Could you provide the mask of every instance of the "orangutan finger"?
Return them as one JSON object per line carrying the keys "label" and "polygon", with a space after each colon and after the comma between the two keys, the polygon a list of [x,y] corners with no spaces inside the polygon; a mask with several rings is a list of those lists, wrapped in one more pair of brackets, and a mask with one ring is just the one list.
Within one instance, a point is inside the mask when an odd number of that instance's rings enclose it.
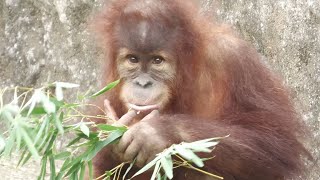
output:
{"label": "orangutan finger", "polygon": [[137,112],[133,110],[131,110],[124,115],[117,121],[116,121],[114,125],[117,126],[128,126],[134,119],[137,115]]}
{"label": "orangutan finger", "polygon": [[111,105],[110,101],[107,99],[105,99],[104,102],[104,106],[106,114],[106,116],[112,119],[113,120],[117,120],[119,119],[115,111]]}

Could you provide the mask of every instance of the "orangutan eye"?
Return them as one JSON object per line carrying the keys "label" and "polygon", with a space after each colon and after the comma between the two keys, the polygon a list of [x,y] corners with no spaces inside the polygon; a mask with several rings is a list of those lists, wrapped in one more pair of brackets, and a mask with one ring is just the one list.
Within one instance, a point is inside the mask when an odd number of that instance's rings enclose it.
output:
{"label": "orangutan eye", "polygon": [[132,55],[127,55],[126,59],[131,63],[139,63],[139,60],[136,56]]}
{"label": "orangutan eye", "polygon": [[155,64],[161,64],[165,61],[163,57],[159,56],[155,56],[152,60],[152,63]]}

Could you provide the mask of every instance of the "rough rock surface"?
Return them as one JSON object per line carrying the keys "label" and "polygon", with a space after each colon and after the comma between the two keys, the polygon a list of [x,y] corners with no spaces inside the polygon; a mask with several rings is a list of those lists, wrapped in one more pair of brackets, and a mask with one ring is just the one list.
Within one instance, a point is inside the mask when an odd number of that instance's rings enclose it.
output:
{"label": "rough rock surface", "polygon": [[[100,74],[98,69],[103,56],[96,46],[96,42],[90,33],[87,22],[101,6],[102,0],[1,0],[0,5],[0,88],[19,86],[37,87],[48,82],[61,81],[72,82],[80,84],[83,91],[97,87],[97,80]],[[216,14],[218,20],[229,23],[238,31],[241,36],[252,43],[275,71],[282,75],[285,82],[292,91],[292,96],[305,121],[313,132],[309,146],[315,158],[320,159],[320,18],[320,0],[306,0],[302,1],[294,0],[241,0],[235,1],[215,0],[201,0],[199,4],[203,7],[203,12]],[[1,179],[36,179],[36,173],[39,166],[31,165],[23,169],[14,169],[13,161],[0,160],[0,169]],[[315,165],[311,166],[308,180],[316,180],[320,179],[319,161]]]}

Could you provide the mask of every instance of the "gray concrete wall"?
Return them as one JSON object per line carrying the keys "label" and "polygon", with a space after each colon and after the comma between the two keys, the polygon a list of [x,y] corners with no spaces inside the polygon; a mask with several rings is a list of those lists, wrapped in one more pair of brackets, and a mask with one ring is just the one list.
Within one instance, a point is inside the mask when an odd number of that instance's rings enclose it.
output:
{"label": "gray concrete wall", "polygon": [[[97,87],[97,80],[100,74],[98,69],[102,56],[88,30],[87,21],[101,6],[102,0],[0,0],[0,87],[11,86],[39,86],[47,82],[62,81],[72,82],[80,84],[82,90]],[[299,110],[313,133],[309,146],[315,158],[320,159],[320,0],[219,0],[215,1],[209,0],[200,0],[204,12],[217,15],[217,20],[229,23],[238,31],[241,36],[252,43],[275,71],[282,75],[286,84],[291,88],[293,97]],[[18,179],[9,177],[11,173],[18,174],[19,171],[10,171],[12,166],[1,166],[9,163],[0,161],[0,174],[7,179]],[[319,162],[310,168],[310,179],[316,180],[320,179]],[[24,171],[21,177],[25,177],[28,172]],[[29,173],[30,177],[36,176]]]}

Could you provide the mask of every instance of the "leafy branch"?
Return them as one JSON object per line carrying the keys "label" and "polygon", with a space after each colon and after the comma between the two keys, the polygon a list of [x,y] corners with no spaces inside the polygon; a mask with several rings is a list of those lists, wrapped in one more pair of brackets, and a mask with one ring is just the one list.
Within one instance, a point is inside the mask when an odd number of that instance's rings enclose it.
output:
{"label": "leafy branch", "polygon": [[[0,129],[0,157],[10,157],[14,153],[19,153],[20,157],[18,165],[23,166],[32,158],[38,161],[41,165],[38,180],[45,180],[48,165],[51,179],[56,180],[67,178],[74,180],[78,179],[83,180],[87,169],[89,174],[89,178],[93,180],[93,170],[92,159],[105,147],[116,142],[126,131],[127,127],[116,127],[105,124],[97,124],[89,119],[95,118],[108,120],[107,116],[97,116],[87,115],[81,112],[82,109],[89,107],[100,108],[90,104],[86,104],[82,98],[79,103],[67,103],[64,99],[63,89],[77,88],[79,85],[61,82],[57,82],[38,89],[26,88],[17,88],[11,89],[7,88],[0,91],[0,124],[4,124],[4,128]],[[173,145],[161,153],[152,161],[136,173],[132,178],[154,167],[152,179],[173,179],[173,170],[178,167],[184,167],[189,168],[219,179],[223,178],[198,169],[204,166],[205,159],[201,159],[194,153],[203,152],[210,153],[222,138],[213,138],[191,143],[182,143],[177,145]],[[127,163],[123,163],[96,179],[109,179],[113,177],[120,180],[120,173],[123,167]],[[115,81],[91,96],[86,94],[82,97],[96,97],[111,89],[117,85],[120,81]],[[13,93],[13,100],[7,104],[4,103],[4,96],[9,93]],[[58,142],[62,140],[72,139],[59,148]],[[122,178],[124,179],[135,163],[132,162]]]}

